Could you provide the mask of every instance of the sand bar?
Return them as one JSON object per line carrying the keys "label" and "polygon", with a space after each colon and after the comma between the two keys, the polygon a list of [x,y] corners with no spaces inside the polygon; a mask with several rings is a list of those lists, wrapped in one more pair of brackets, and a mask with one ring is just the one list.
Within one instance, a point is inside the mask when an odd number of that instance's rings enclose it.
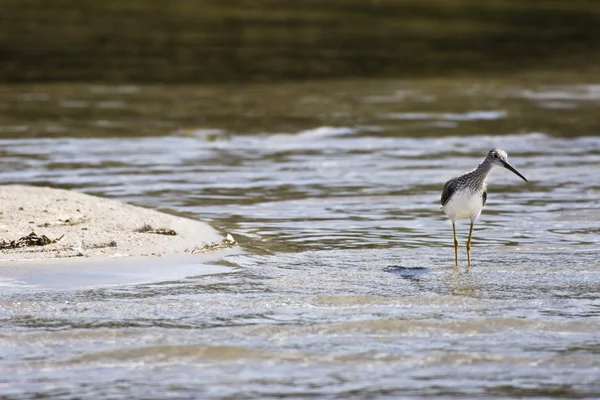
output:
{"label": "sand bar", "polygon": [[204,222],[176,216],[115,201],[68,190],[43,187],[4,185],[0,187],[0,264],[4,265],[12,261],[40,260],[76,258],[105,258],[176,255],[181,254],[200,254],[233,246],[233,242],[220,235],[210,226]]}

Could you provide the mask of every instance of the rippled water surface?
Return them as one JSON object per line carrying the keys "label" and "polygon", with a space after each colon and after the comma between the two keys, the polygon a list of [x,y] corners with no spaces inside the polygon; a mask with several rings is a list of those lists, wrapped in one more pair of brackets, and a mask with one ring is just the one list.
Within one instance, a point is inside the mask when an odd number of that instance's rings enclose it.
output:
{"label": "rippled water surface", "polygon": [[[278,87],[204,88],[67,86],[4,87],[0,94],[1,119],[0,162],[3,183],[22,183],[70,188],[205,220],[236,237],[245,253],[219,260],[222,272],[192,274],[186,278],[131,286],[5,291],[0,295],[0,393],[9,398],[231,398],[376,397],[479,398],[485,397],[590,398],[600,397],[600,147],[599,126],[600,86],[590,83],[470,82],[436,83],[379,82],[315,83]],[[507,150],[512,164],[530,180],[527,184],[505,169],[491,172],[488,201],[474,231],[473,268],[466,269],[464,245],[469,223],[458,222],[462,266],[453,269],[452,228],[439,207],[440,190],[448,178],[474,168],[494,145]]]}

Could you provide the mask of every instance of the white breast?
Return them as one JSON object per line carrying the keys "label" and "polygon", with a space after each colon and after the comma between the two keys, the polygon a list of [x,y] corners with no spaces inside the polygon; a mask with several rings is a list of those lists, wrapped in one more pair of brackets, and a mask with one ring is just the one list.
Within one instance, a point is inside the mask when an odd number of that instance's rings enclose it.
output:
{"label": "white breast", "polygon": [[453,195],[442,209],[449,218],[454,221],[464,219],[470,219],[474,221],[478,218],[483,207],[483,203],[482,198],[483,192],[474,193],[468,190],[464,191],[459,191],[453,194]]}

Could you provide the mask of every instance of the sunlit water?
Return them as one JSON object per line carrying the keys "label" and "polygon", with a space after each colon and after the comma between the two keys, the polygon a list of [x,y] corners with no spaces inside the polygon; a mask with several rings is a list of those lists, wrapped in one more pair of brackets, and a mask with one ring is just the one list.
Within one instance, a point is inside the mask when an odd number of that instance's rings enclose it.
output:
{"label": "sunlit water", "polygon": [[[30,132],[28,121],[3,127],[12,137],[0,141],[2,182],[66,187],[159,209],[172,210],[206,221],[237,238],[246,253],[221,260],[222,270],[206,275],[202,266],[185,278],[138,285],[87,288],[9,290],[0,295],[0,393],[7,397],[104,398],[436,397],[441,398],[523,397],[600,397],[600,138],[592,135],[588,111],[600,102],[599,86],[511,87],[496,89],[482,105],[467,89],[457,94],[458,110],[438,104],[436,92],[412,88],[413,101],[406,104],[406,92],[392,85],[363,95],[349,94],[363,114],[353,123],[304,126],[284,132],[278,116],[271,116],[273,130],[232,131],[219,126],[185,130],[169,127],[162,136],[94,138],[17,138],[14,129]],[[492,171],[487,205],[474,230],[473,267],[466,271],[464,243],[469,224],[459,223],[461,268],[453,269],[452,227],[439,208],[440,191],[446,179],[475,167],[494,145],[506,150],[513,165],[530,180],[527,184],[507,170]],[[558,122],[571,119],[573,130],[583,134],[566,137],[537,130],[502,130],[509,125],[536,126],[524,116],[543,113]],[[91,101],[75,98],[63,107],[88,107]],[[127,102],[127,96],[126,92],[110,91],[113,101]],[[32,90],[10,88],[15,97]],[[340,111],[332,105],[322,111],[330,115]],[[519,105],[537,112],[519,114]],[[124,117],[105,124],[131,121]],[[479,125],[486,134],[472,132]]]}

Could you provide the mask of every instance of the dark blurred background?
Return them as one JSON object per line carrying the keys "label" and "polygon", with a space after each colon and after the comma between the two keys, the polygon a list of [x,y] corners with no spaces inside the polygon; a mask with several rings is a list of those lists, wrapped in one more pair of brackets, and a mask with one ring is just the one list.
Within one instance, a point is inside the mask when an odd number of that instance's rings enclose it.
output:
{"label": "dark blurred background", "polygon": [[251,82],[358,77],[410,77],[499,73],[537,69],[593,69],[600,63],[600,2],[596,0],[313,0],[129,0],[125,1],[37,0],[0,0],[0,82],[100,81],[105,82]]}

